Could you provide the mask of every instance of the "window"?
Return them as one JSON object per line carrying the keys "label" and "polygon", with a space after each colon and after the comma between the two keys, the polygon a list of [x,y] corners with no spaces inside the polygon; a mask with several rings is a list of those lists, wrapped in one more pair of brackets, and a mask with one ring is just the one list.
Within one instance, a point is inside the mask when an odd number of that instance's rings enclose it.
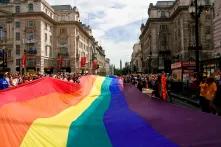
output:
{"label": "window", "polygon": [[64,47],[61,47],[60,50],[60,54],[64,56],[68,56],[68,48]]}
{"label": "window", "polygon": [[20,62],[21,60],[20,59],[16,59],[16,66],[20,66]]}
{"label": "window", "polygon": [[84,57],[85,57],[85,52],[81,52],[81,56]]}
{"label": "window", "polygon": [[29,45],[28,52],[30,54],[37,54],[37,50],[32,44],[30,47]]}
{"label": "window", "polygon": [[20,22],[17,21],[15,24],[16,24],[16,28],[20,28]]}
{"label": "window", "polygon": [[36,59],[27,59],[27,66],[30,67],[35,67],[36,65]]}
{"label": "window", "polygon": [[20,39],[20,32],[16,32],[16,41],[19,41]]}
{"label": "window", "polygon": [[15,9],[16,13],[20,13],[20,6],[16,6]]}
{"label": "window", "polygon": [[64,33],[65,31],[65,29],[63,28],[60,29],[60,34]]}
{"label": "window", "polygon": [[205,34],[210,34],[211,32],[210,26],[206,26],[205,29]]}
{"label": "window", "polygon": [[29,40],[33,40],[34,38],[34,33],[33,32],[29,32],[27,35],[27,39]]}
{"label": "window", "polygon": [[45,23],[45,30],[47,30],[47,23]]}
{"label": "window", "polygon": [[4,40],[2,39],[6,36],[4,36],[4,32],[3,27],[0,26],[0,40]]}
{"label": "window", "polygon": [[210,0],[205,0],[205,5],[210,5]]}
{"label": "window", "polygon": [[20,55],[20,45],[16,45],[16,55]]}
{"label": "window", "polygon": [[162,18],[166,17],[165,12],[166,11],[161,11],[161,17],[164,17]]}
{"label": "window", "polygon": [[54,56],[53,55],[52,52],[52,48],[50,46],[49,51],[50,57]]}
{"label": "window", "polygon": [[31,13],[33,10],[33,4],[31,3],[29,4],[28,5],[28,9]]}
{"label": "window", "polygon": [[160,25],[160,30],[162,31],[166,31],[167,29],[167,25]]}
{"label": "window", "polygon": [[47,46],[45,46],[45,56],[48,56]]}
{"label": "window", "polygon": [[12,52],[11,50],[8,50],[7,55],[8,59],[9,58],[13,57],[11,56]]}
{"label": "window", "polygon": [[34,25],[33,21],[28,21],[28,27],[33,27]]}
{"label": "window", "polygon": [[50,36],[50,43],[52,43],[52,36]]}
{"label": "window", "polygon": [[167,39],[166,35],[164,35],[162,36],[161,45],[162,45],[164,49],[166,49],[167,43]]}
{"label": "window", "polygon": [[47,33],[45,33],[45,41],[47,41]]}

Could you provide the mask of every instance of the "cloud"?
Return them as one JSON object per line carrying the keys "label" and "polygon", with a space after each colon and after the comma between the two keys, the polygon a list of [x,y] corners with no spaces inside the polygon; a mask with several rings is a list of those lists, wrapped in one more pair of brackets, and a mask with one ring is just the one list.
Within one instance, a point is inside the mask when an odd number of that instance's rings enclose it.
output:
{"label": "cloud", "polygon": [[112,4],[114,5],[110,8],[118,9],[122,9],[126,7],[126,6],[127,5],[123,4],[117,3],[119,4]]}
{"label": "cloud", "polygon": [[128,41],[132,42],[137,39],[138,33],[137,34],[137,30],[138,32],[137,27],[138,29],[141,23],[141,20],[137,20],[139,21],[132,22],[132,23],[121,26],[116,27],[112,28],[105,32],[104,37],[106,39],[110,39],[117,43],[118,42],[128,42]]}
{"label": "cloud", "polygon": [[106,52],[106,56],[110,58],[112,64],[116,64],[116,67],[119,67],[120,58],[123,62],[130,61],[130,58],[132,51],[133,44],[139,40],[140,28],[142,22],[142,18],[144,23],[148,16],[147,13],[149,3],[155,3],[157,0],[148,0],[148,2],[145,0],[121,0],[123,1],[115,0],[76,0],[72,1],[68,0],[62,0],[62,2],[59,0],[48,0],[50,4],[61,4],[59,5],[65,4],[76,5],[78,8],[81,16],[81,20],[85,23],[91,25],[93,33],[95,37],[102,45]]}

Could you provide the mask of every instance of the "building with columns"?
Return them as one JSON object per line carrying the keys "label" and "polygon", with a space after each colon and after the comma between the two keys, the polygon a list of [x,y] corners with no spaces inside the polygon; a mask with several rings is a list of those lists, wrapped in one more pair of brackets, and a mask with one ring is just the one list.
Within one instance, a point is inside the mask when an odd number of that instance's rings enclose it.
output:
{"label": "building with columns", "polygon": [[[95,42],[96,42],[92,35],[92,31],[90,27],[84,24],[80,20],[80,14],[76,7],[72,7],[69,5],[61,5],[51,6],[44,0],[11,0],[9,1],[5,1],[0,4],[0,49],[4,49],[7,53],[7,67],[11,68],[11,72],[21,71],[21,61],[24,54],[26,54],[27,62],[25,70],[28,72],[46,72],[50,73],[59,71],[74,72],[79,72],[82,70],[90,72],[92,71],[92,52]],[[82,57],[86,57],[86,64],[81,68],[81,61]],[[105,57],[102,62],[105,62]],[[105,52],[103,52],[104,56]]]}
{"label": "building with columns", "polygon": [[221,1],[219,0],[215,0],[214,3],[214,7],[213,24],[213,39],[214,51],[212,53],[212,58],[207,59],[202,62],[203,69],[205,74],[209,75],[221,69]]}
{"label": "building with columns", "polygon": [[[142,24],[141,29],[141,33],[140,38],[142,53],[142,69],[146,72],[150,70],[153,72],[158,72],[162,71],[171,72],[171,64],[180,61],[191,61],[195,60],[195,53],[192,49],[193,46],[195,46],[195,23],[194,18],[189,12],[189,7],[191,4],[192,0],[177,0],[173,1],[158,1],[155,6],[152,3],[149,5],[148,14],[149,17],[146,24]],[[213,22],[213,9],[211,0],[203,0],[205,5],[204,9],[199,19],[200,23],[199,29],[200,45],[202,48],[200,52],[200,61],[210,58],[212,56],[213,48],[213,34],[212,30]]]}
{"label": "building with columns", "polygon": [[110,59],[108,58],[105,59],[105,64],[106,74],[109,75],[111,74],[110,65]]}
{"label": "building with columns", "polygon": [[102,75],[106,75],[106,71],[105,56],[105,52],[101,46],[99,44],[97,47],[96,45],[95,52],[95,53],[97,61],[99,67],[96,72],[98,73],[96,74]]}
{"label": "building with columns", "polygon": [[141,44],[139,43],[135,43],[133,47],[133,51],[131,57],[131,61],[130,63],[132,72],[142,72],[142,59]]}

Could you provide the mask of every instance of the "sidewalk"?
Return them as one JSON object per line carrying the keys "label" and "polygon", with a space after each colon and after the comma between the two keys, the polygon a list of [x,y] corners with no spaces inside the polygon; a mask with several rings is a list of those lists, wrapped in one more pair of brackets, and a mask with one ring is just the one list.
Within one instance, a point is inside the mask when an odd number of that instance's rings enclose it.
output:
{"label": "sidewalk", "polygon": [[[188,97],[181,94],[179,94],[172,92],[168,91],[169,98],[169,102],[172,103],[179,103],[183,105],[192,106],[196,108],[199,108],[200,106],[199,101],[195,100],[197,99],[192,98],[188,98]],[[143,89],[142,92],[143,93],[151,97],[151,98],[155,98],[160,99],[156,97],[155,97],[153,92],[155,91],[151,89]]]}
{"label": "sidewalk", "polygon": [[199,108],[200,106],[199,101],[196,100],[191,98],[186,97],[180,94],[177,94],[173,92],[169,92],[169,96],[172,102],[175,100],[173,99],[177,99],[189,104],[195,107]]}

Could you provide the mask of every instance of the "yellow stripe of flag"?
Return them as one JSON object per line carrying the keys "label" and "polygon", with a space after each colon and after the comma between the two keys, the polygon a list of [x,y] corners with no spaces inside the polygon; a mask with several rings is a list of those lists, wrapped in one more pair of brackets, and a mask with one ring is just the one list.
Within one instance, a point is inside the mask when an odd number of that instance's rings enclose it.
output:
{"label": "yellow stripe of flag", "polygon": [[76,105],[71,107],[52,117],[48,118],[40,118],[34,121],[33,123],[26,134],[21,144],[21,147],[48,147],[52,146],[57,147],[65,147],[67,143],[69,128],[72,122],[76,120],[93,102],[101,93],[102,83],[103,83],[105,78],[103,77],[97,77],[94,85],[88,96],[86,97],[80,102]]}

